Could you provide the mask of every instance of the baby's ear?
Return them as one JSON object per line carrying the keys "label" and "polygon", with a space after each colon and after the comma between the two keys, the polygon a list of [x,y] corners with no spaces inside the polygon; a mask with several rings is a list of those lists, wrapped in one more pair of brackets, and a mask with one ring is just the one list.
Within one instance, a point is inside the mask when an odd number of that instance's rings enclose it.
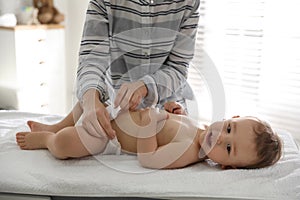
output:
{"label": "baby's ear", "polygon": [[236,115],[231,118],[239,118],[241,116],[238,115]]}

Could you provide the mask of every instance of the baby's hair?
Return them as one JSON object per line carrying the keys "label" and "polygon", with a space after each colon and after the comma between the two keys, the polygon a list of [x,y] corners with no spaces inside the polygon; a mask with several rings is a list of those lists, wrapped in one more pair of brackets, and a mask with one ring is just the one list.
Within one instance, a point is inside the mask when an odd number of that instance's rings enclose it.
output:
{"label": "baby's hair", "polygon": [[255,141],[257,153],[258,161],[254,164],[243,167],[243,168],[250,169],[261,168],[273,165],[274,164],[281,158],[282,152],[282,142],[280,138],[272,129],[270,125],[270,124],[265,121],[255,118],[256,125],[253,128],[254,131],[256,135]]}

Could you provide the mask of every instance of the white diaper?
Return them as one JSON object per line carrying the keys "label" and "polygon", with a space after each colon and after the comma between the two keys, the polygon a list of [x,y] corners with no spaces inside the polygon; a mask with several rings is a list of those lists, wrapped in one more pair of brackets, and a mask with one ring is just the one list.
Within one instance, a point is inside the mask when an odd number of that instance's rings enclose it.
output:
{"label": "white diaper", "polygon": [[121,155],[121,146],[119,142],[116,137],[113,139],[108,141],[104,150],[101,154],[102,155]]}
{"label": "white diaper", "polygon": [[[103,155],[120,155],[121,153],[121,146],[116,136],[114,139],[108,141],[104,150],[102,153],[99,154]],[[121,110],[120,107],[114,108],[110,105],[111,106],[106,107],[107,110],[110,115],[110,119],[112,120],[112,119],[116,118],[120,111]],[[77,121],[76,125],[79,126],[77,125],[81,126],[82,124],[82,115],[78,121]],[[89,137],[85,137],[85,138],[89,138],[95,142],[95,141],[96,140],[91,137],[96,137],[91,135]],[[87,142],[90,140],[84,140]]]}
{"label": "white diaper", "polygon": [[110,116],[111,121],[112,120],[115,119],[120,112],[121,111],[121,107],[119,106],[115,108],[111,105],[108,105],[106,108],[106,109],[108,112]]}

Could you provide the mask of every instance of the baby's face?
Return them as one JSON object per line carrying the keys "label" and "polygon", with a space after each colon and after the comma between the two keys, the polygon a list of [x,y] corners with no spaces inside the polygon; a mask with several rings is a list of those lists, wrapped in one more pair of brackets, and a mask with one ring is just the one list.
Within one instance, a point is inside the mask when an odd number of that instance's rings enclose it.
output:
{"label": "baby's face", "polygon": [[234,168],[237,167],[242,167],[254,164],[257,159],[257,155],[256,146],[254,141],[256,136],[253,130],[256,122],[256,118],[242,117],[240,118],[233,118],[228,120],[215,122],[204,131],[200,137],[200,141],[201,147],[209,158],[215,162],[220,164],[224,167],[229,166]]}

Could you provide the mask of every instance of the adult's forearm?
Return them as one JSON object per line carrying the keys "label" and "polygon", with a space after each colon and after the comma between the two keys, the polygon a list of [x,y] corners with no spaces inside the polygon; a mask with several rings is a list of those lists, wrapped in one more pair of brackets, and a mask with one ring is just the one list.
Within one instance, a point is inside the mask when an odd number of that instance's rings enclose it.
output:
{"label": "adult's forearm", "polygon": [[94,108],[95,106],[95,102],[97,102],[97,104],[100,100],[101,95],[97,89],[92,88],[88,90],[87,90],[84,94],[81,101],[80,100],[81,106],[83,109],[90,108]]}

